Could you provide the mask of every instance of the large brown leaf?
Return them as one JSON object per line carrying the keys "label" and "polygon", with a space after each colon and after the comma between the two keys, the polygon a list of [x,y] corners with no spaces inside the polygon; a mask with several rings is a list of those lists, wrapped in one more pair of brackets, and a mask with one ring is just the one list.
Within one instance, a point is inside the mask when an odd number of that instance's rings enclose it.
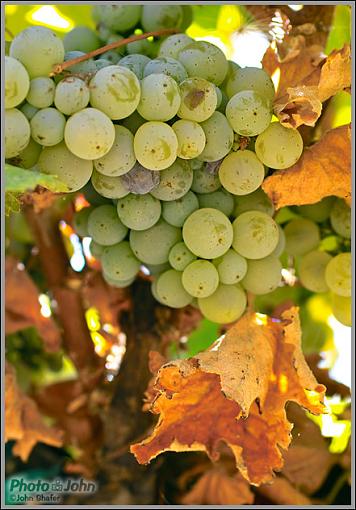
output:
{"label": "large brown leaf", "polygon": [[277,209],[284,206],[310,204],[318,202],[324,197],[334,195],[345,199],[350,206],[351,200],[351,125],[344,125],[328,131],[321,140],[305,150],[298,162],[287,170],[277,171],[263,182],[262,188],[269,196]]}
{"label": "large brown leaf", "polygon": [[258,485],[272,479],[273,471],[282,469],[283,463],[280,447],[286,449],[290,442],[291,424],[286,420],[285,403],[291,400],[319,415],[324,410],[323,399],[325,387],[318,385],[304,359],[300,344],[301,334],[297,308],[284,312],[282,321],[274,321],[258,314],[247,314],[207,351],[187,360],[180,360],[166,364],[159,370],[155,385],[156,397],[152,405],[152,412],[160,414],[159,421],[151,436],[130,448],[140,463],[145,464],[164,451],[206,451],[212,460],[218,460],[221,443],[226,443],[234,454],[237,468],[249,482]]}

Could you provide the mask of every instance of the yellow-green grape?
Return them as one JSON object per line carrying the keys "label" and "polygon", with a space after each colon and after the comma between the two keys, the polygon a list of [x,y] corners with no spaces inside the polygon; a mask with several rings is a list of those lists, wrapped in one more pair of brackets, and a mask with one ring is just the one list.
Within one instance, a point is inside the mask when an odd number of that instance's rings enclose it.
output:
{"label": "yellow-green grape", "polygon": [[93,240],[91,239],[90,243],[89,248],[91,255],[95,258],[100,259],[104,251],[105,247],[97,243]]}
{"label": "yellow-green grape", "polygon": [[169,262],[171,266],[175,269],[179,271],[183,271],[187,266],[197,258],[187,247],[184,242],[179,242],[172,247],[169,253]]}
{"label": "yellow-green grape", "polygon": [[30,80],[26,68],[16,59],[5,55],[5,108],[8,109],[16,107],[26,98],[30,85]]}
{"label": "yellow-green grape", "polygon": [[159,220],[161,213],[161,202],[149,194],[145,195],[138,195],[130,194],[127,196],[118,200],[117,207],[117,212],[120,219],[124,225],[133,230],[145,230],[153,226]]}
{"label": "yellow-green grape", "polygon": [[227,104],[226,109],[226,116],[234,131],[239,134],[245,136],[254,136],[263,132],[270,124],[272,116],[272,111],[270,102],[258,93],[250,90],[247,90],[234,95]]}
{"label": "yellow-green grape", "polygon": [[82,51],[86,53],[93,51],[100,47],[100,40],[95,31],[85,26],[76,26],[70,31],[66,34],[63,40],[65,51],[69,51],[76,50]]}
{"label": "yellow-green grape", "polygon": [[199,307],[203,315],[209,320],[213,322],[225,324],[235,321],[242,315],[246,307],[247,303],[246,295],[243,289],[237,285],[229,285],[219,284],[218,288],[211,296],[204,298],[198,298]]}
{"label": "yellow-green grape", "polygon": [[137,77],[140,81],[144,76],[144,70],[146,65],[151,61],[148,56],[136,53],[132,53],[123,57],[120,61],[120,66],[125,67],[132,71]]}
{"label": "yellow-green grape", "polygon": [[130,235],[130,244],[134,253],[143,263],[155,265],[164,263],[168,261],[170,249],[179,241],[181,240],[181,230],[168,224],[161,218],[155,225],[148,229],[143,231],[137,231],[131,230]]}
{"label": "yellow-green grape", "polygon": [[31,133],[32,138],[38,143],[47,147],[56,145],[62,141],[64,136],[64,132],[66,124],[66,120],[63,114],[54,108],[44,108],[37,112],[30,121]]}
{"label": "yellow-green grape", "polygon": [[215,258],[213,262],[218,271],[219,277],[221,283],[226,284],[232,285],[237,283],[243,279],[247,271],[247,260],[239,254],[233,249],[229,249],[223,256],[216,259]]}
{"label": "yellow-green grape", "polygon": [[231,247],[233,236],[233,228],[227,216],[217,209],[207,208],[203,208],[194,212],[188,217],[183,226],[183,239],[188,248],[196,255],[201,258],[210,259],[216,258],[224,254]]}
{"label": "yellow-green grape", "polygon": [[234,209],[234,201],[233,197],[230,193],[223,189],[220,189],[213,192],[198,195],[199,204],[201,208],[210,208],[217,209],[224,213],[226,216],[230,216]]}
{"label": "yellow-green grape", "polygon": [[151,191],[151,195],[160,200],[165,201],[169,201],[176,200],[184,196],[190,189],[193,179],[193,172],[188,162],[184,160],[177,159],[170,167],[160,172],[160,181],[157,187],[156,187]]}
{"label": "yellow-green grape", "polygon": [[140,269],[140,262],[133,253],[128,242],[124,241],[105,248],[101,256],[101,261],[103,269],[103,273],[113,280],[127,280],[135,277]]}
{"label": "yellow-green grape", "polygon": [[138,5],[100,5],[94,6],[96,19],[111,30],[119,32],[125,32],[136,26],[140,19],[142,8],[142,6]]}
{"label": "yellow-green grape", "polygon": [[26,117],[29,121],[32,119],[35,114],[39,109],[33,106],[26,102],[21,106],[20,110]]}
{"label": "yellow-green grape", "polygon": [[199,208],[199,204],[198,200],[196,196],[192,191],[188,191],[185,195],[178,199],[162,203],[162,216],[166,222],[174,226],[178,227],[182,227],[185,221],[190,214]]}
{"label": "yellow-green grape", "polygon": [[195,158],[201,154],[205,146],[206,138],[203,128],[196,122],[182,119],[175,122],[172,127],[177,137],[178,143],[178,157],[185,159],[191,159]]}
{"label": "yellow-green grape", "polygon": [[163,40],[159,48],[158,57],[168,57],[172,58],[177,59],[180,51],[185,47],[189,45],[195,41],[187,35],[183,33],[178,33],[180,34],[176,34],[169,36]]}
{"label": "yellow-green grape", "polygon": [[88,227],[88,220],[89,216],[94,209],[96,209],[92,206],[88,206],[90,207],[85,207],[75,213],[73,217],[73,226],[75,230],[76,234],[82,237],[86,237],[89,236]]}
{"label": "yellow-green grape", "polygon": [[339,235],[350,240],[351,236],[351,208],[341,199],[337,199],[331,209],[330,215],[330,219],[331,225],[334,231]]}
{"label": "yellow-green grape", "polygon": [[305,288],[313,292],[319,292],[317,293],[327,292],[329,288],[326,282],[325,275],[325,271],[326,267],[332,258],[328,253],[316,250],[313,250],[302,257],[299,264],[299,277],[302,284]]}
{"label": "yellow-green grape", "polygon": [[251,90],[256,92],[266,99],[272,102],[275,95],[274,85],[269,75],[263,69],[251,67],[240,68],[237,65],[230,67],[230,73],[225,84],[225,89],[229,98],[242,91]]}
{"label": "yellow-green grape", "polygon": [[185,80],[180,84],[181,104],[177,114],[181,118],[198,122],[202,122],[208,119],[215,111],[217,104],[217,95],[214,85],[203,78],[193,77]]}
{"label": "yellow-green grape", "polygon": [[350,327],[352,324],[352,297],[346,297],[338,295],[339,294],[332,293],[331,297],[332,307],[333,314],[338,321],[344,325]]}
{"label": "yellow-green grape", "polygon": [[[133,41],[127,44],[126,48],[128,54],[140,54],[146,56],[151,56],[153,52],[153,48],[154,48],[153,42],[146,39],[142,39],[144,40],[139,40]],[[135,35],[137,35],[132,33],[130,37]]]}
{"label": "yellow-green grape", "polygon": [[303,150],[303,140],[299,132],[295,129],[283,127],[279,122],[274,122],[264,131],[258,135],[255,145],[255,151],[258,158],[268,167],[274,169],[285,169],[296,163],[299,159]]}
{"label": "yellow-green grape", "polygon": [[135,278],[135,277],[130,278],[126,279],[116,279],[110,278],[107,274],[103,272],[103,277],[106,282],[110,285],[117,288],[125,288],[129,286],[134,282]]}
{"label": "yellow-green grape", "polygon": [[303,255],[315,249],[319,245],[320,239],[320,233],[318,225],[311,220],[304,218],[296,218],[288,222],[284,229],[284,231],[286,238],[286,243],[285,250],[289,255],[298,256]]}
{"label": "yellow-green grape", "polygon": [[286,241],[286,237],[283,228],[279,225],[278,224],[279,236],[278,242],[276,247],[271,254],[271,256],[277,257],[277,258],[281,256],[285,249]]}
{"label": "yellow-green grape", "polygon": [[282,264],[278,258],[273,256],[269,256],[262,259],[256,260],[247,260],[247,271],[245,276],[242,281],[242,284],[245,289],[250,292],[257,295],[266,294],[271,292],[277,288],[281,282],[282,278],[281,272],[282,268]]}
{"label": "yellow-green grape", "polygon": [[54,100],[55,88],[55,82],[51,79],[47,77],[39,77],[33,78],[30,82],[30,87],[26,99],[28,103],[37,108],[46,108],[52,105]]}
{"label": "yellow-green grape", "polygon": [[182,284],[186,291],[193,297],[207,297],[214,293],[218,286],[219,282],[219,278],[218,271],[212,263],[206,260],[195,260],[188,265],[184,270],[182,276]]}
{"label": "yellow-green grape", "polygon": [[328,263],[326,267],[325,274],[325,279],[327,284],[331,291],[340,296],[346,297],[350,297],[352,289],[351,286],[351,274],[352,270],[351,253],[347,252],[348,253],[341,253],[332,258]]}
{"label": "yellow-green grape", "polygon": [[235,195],[247,195],[257,190],[263,182],[265,174],[264,167],[260,160],[257,157],[254,152],[247,150],[239,151],[230,153],[223,160],[219,168],[219,176],[221,184],[226,190]]}
{"label": "yellow-green grape", "polygon": [[115,125],[115,137],[114,142],[109,152],[104,156],[94,161],[94,166],[97,171],[104,175],[113,177],[122,175],[130,171],[134,167],[136,160],[133,143],[134,138],[132,133],[126,128],[119,125]]}
{"label": "yellow-green grape", "polygon": [[179,88],[175,80],[171,77],[164,74],[150,74],[141,80],[141,95],[140,100],[137,106],[137,110],[142,117],[150,121],[167,121],[173,118],[176,114],[179,108],[181,101]]}
{"label": "yellow-green grape", "polygon": [[42,146],[40,145],[31,138],[30,138],[29,142],[25,148],[16,156],[16,162],[15,160],[16,165],[26,169],[32,168],[38,161],[40,155],[42,151]]}
{"label": "yellow-green grape", "polygon": [[91,182],[95,190],[101,195],[106,198],[115,199],[119,199],[124,197],[128,195],[129,191],[123,182],[120,176],[115,177],[111,177],[103,175],[95,170],[94,170],[92,175]]}
{"label": "yellow-green grape", "polygon": [[206,143],[203,151],[197,158],[206,162],[216,161],[225,157],[229,152],[233,146],[234,136],[233,131],[224,115],[216,110],[208,119],[200,124],[204,131],[206,139]]}
{"label": "yellow-green grape", "polygon": [[154,279],[151,284],[151,292],[153,296],[156,301],[163,305],[165,305],[165,304],[158,295],[157,292],[157,279]]}
{"label": "yellow-green grape", "polygon": [[244,212],[252,210],[257,210],[265,213],[271,216],[273,216],[275,210],[272,202],[269,198],[267,194],[260,188],[255,191],[246,195],[240,195],[235,197],[235,203],[234,216],[236,217]]}
{"label": "yellow-green grape", "polygon": [[16,156],[28,145],[30,138],[30,125],[26,117],[20,110],[14,108],[5,110],[5,158],[11,158]]}
{"label": "yellow-green grape", "polygon": [[[120,242],[124,239],[128,231],[127,227],[122,223],[118,217],[116,208],[111,205],[104,205],[97,207],[89,214],[87,226],[89,236],[96,242],[104,246],[110,246]],[[118,278],[125,278],[125,276],[123,277],[118,276]]]}
{"label": "yellow-green grape", "polygon": [[181,6],[177,5],[149,5],[147,4],[142,6],[141,24],[144,31],[149,32],[164,29],[179,27],[183,20],[183,11]]}
{"label": "yellow-green grape", "polygon": [[194,192],[201,194],[210,193],[218,190],[221,186],[218,174],[213,172],[213,173],[208,171],[205,164],[202,164],[198,167],[194,168],[193,175],[193,182],[191,188]]}
{"label": "yellow-green grape", "polygon": [[169,76],[175,80],[179,84],[184,80],[188,78],[187,72],[182,64],[177,60],[170,57],[159,57],[149,61],[146,65],[144,69],[143,76],[145,77],[152,74],[164,74]]}
{"label": "yellow-green grape", "polygon": [[138,128],[134,138],[134,150],[137,159],[142,166],[150,170],[162,170],[167,168],[173,164],[177,157],[178,143],[177,138],[173,130],[169,125],[162,122],[152,121],[144,124]]}
{"label": "yellow-green grape", "polygon": [[228,69],[228,62],[222,50],[213,44],[206,41],[195,41],[181,49],[178,55],[178,59],[185,67],[190,77],[199,77],[204,79],[217,85],[221,84],[225,79]]}
{"label": "yellow-green grape", "polygon": [[184,288],[182,284],[182,273],[173,269],[171,269],[159,275],[155,288],[156,293],[161,303],[162,303],[173,308],[181,308],[190,304],[193,298]]}
{"label": "yellow-green grape", "polygon": [[59,82],[56,87],[54,95],[54,103],[57,109],[66,115],[71,115],[81,110],[87,106],[89,102],[90,94],[89,88],[83,80],[74,76],[69,76]]}
{"label": "yellow-green grape", "polygon": [[318,222],[323,222],[329,218],[333,205],[335,202],[335,197],[326,197],[317,203],[309,205],[302,205],[297,208],[297,213],[313,221]]}
{"label": "yellow-green grape", "polygon": [[278,244],[279,234],[278,224],[267,214],[260,211],[251,210],[243,213],[235,219],[232,225],[234,236],[232,246],[242,256],[249,259],[261,259],[266,257],[271,254]]}
{"label": "yellow-green grape", "polygon": [[153,265],[151,264],[145,264],[145,267],[149,270],[150,274],[155,276],[160,274],[165,271],[171,268],[170,264],[167,262],[165,263]]}

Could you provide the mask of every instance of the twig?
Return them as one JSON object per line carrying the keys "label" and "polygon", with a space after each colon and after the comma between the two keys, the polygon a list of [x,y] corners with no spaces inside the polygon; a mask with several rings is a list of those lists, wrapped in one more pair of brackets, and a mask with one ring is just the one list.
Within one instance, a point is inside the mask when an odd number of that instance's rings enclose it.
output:
{"label": "twig", "polygon": [[106,52],[117,48],[125,45],[132,42],[148,38],[149,37],[157,37],[171,34],[178,33],[178,29],[161,29],[163,30],[154,31],[142,34],[137,35],[111,43],[102,47],[92,51],[83,55],[54,66],[53,70],[50,74],[51,77],[61,73],[66,69],[74,65]]}

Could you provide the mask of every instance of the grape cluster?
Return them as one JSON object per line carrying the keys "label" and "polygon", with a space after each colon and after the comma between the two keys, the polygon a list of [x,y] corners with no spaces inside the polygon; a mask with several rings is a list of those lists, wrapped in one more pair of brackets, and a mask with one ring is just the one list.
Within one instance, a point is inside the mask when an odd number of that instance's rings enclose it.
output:
{"label": "grape cluster", "polygon": [[[152,293],[159,302],[178,309],[189,304],[199,307],[205,317],[219,323],[229,323],[239,318],[246,308],[246,293],[263,294],[273,291],[281,282],[281,263],[279,258],[284,249],[284,232],[274,219],[274,207],[260,187],[269,169],[285,169],[298,161],[303,149],[302,138],[297,130],[286,128],[272,118],[272,105],[275,92],[273,82],[264,70],[257,68],[242,68],[227,59],[222,51],[210,42],[194,40],[183,32],[191,21],[191,7],[171,5],[96,5],[93,10],[97,33],[85,27],[76,27],[62,40],[44,27],[32,27],[23,31],[12,41],[6,61],[6,107],[5,136],[6,158],[25,168],[36,168],[42,172],[56,175],[66,183],[70,192],[82,191],[91,205],[76,214],[74,222],[77,234],[92,237],[91,252],[101,261],[104,277],[110,284],[122,287],[130,285],[143,267],[153,276]],[[179,28],[182,32],[164,38],[139,40],[76,64],[53,79],[49,77],[54,65],[136,33],[172,28]]]}

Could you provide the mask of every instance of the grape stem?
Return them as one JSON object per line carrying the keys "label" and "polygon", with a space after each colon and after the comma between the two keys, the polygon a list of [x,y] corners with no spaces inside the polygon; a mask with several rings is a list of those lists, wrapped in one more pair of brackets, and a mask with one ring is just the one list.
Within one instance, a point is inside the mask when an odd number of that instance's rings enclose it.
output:
{"label": "grape stem", "polygon": [[49,76],[52,77],[61,73],[66,69],[72,66],[96,56],[125,45],[132,42],[144,39],[151,37],[158,37],[166,35],[174,34],[180,32],[176,29],[164,29],[136,35],[108,44],[102,47],[80,56],[62,63],[54,66],[52,71]]}

